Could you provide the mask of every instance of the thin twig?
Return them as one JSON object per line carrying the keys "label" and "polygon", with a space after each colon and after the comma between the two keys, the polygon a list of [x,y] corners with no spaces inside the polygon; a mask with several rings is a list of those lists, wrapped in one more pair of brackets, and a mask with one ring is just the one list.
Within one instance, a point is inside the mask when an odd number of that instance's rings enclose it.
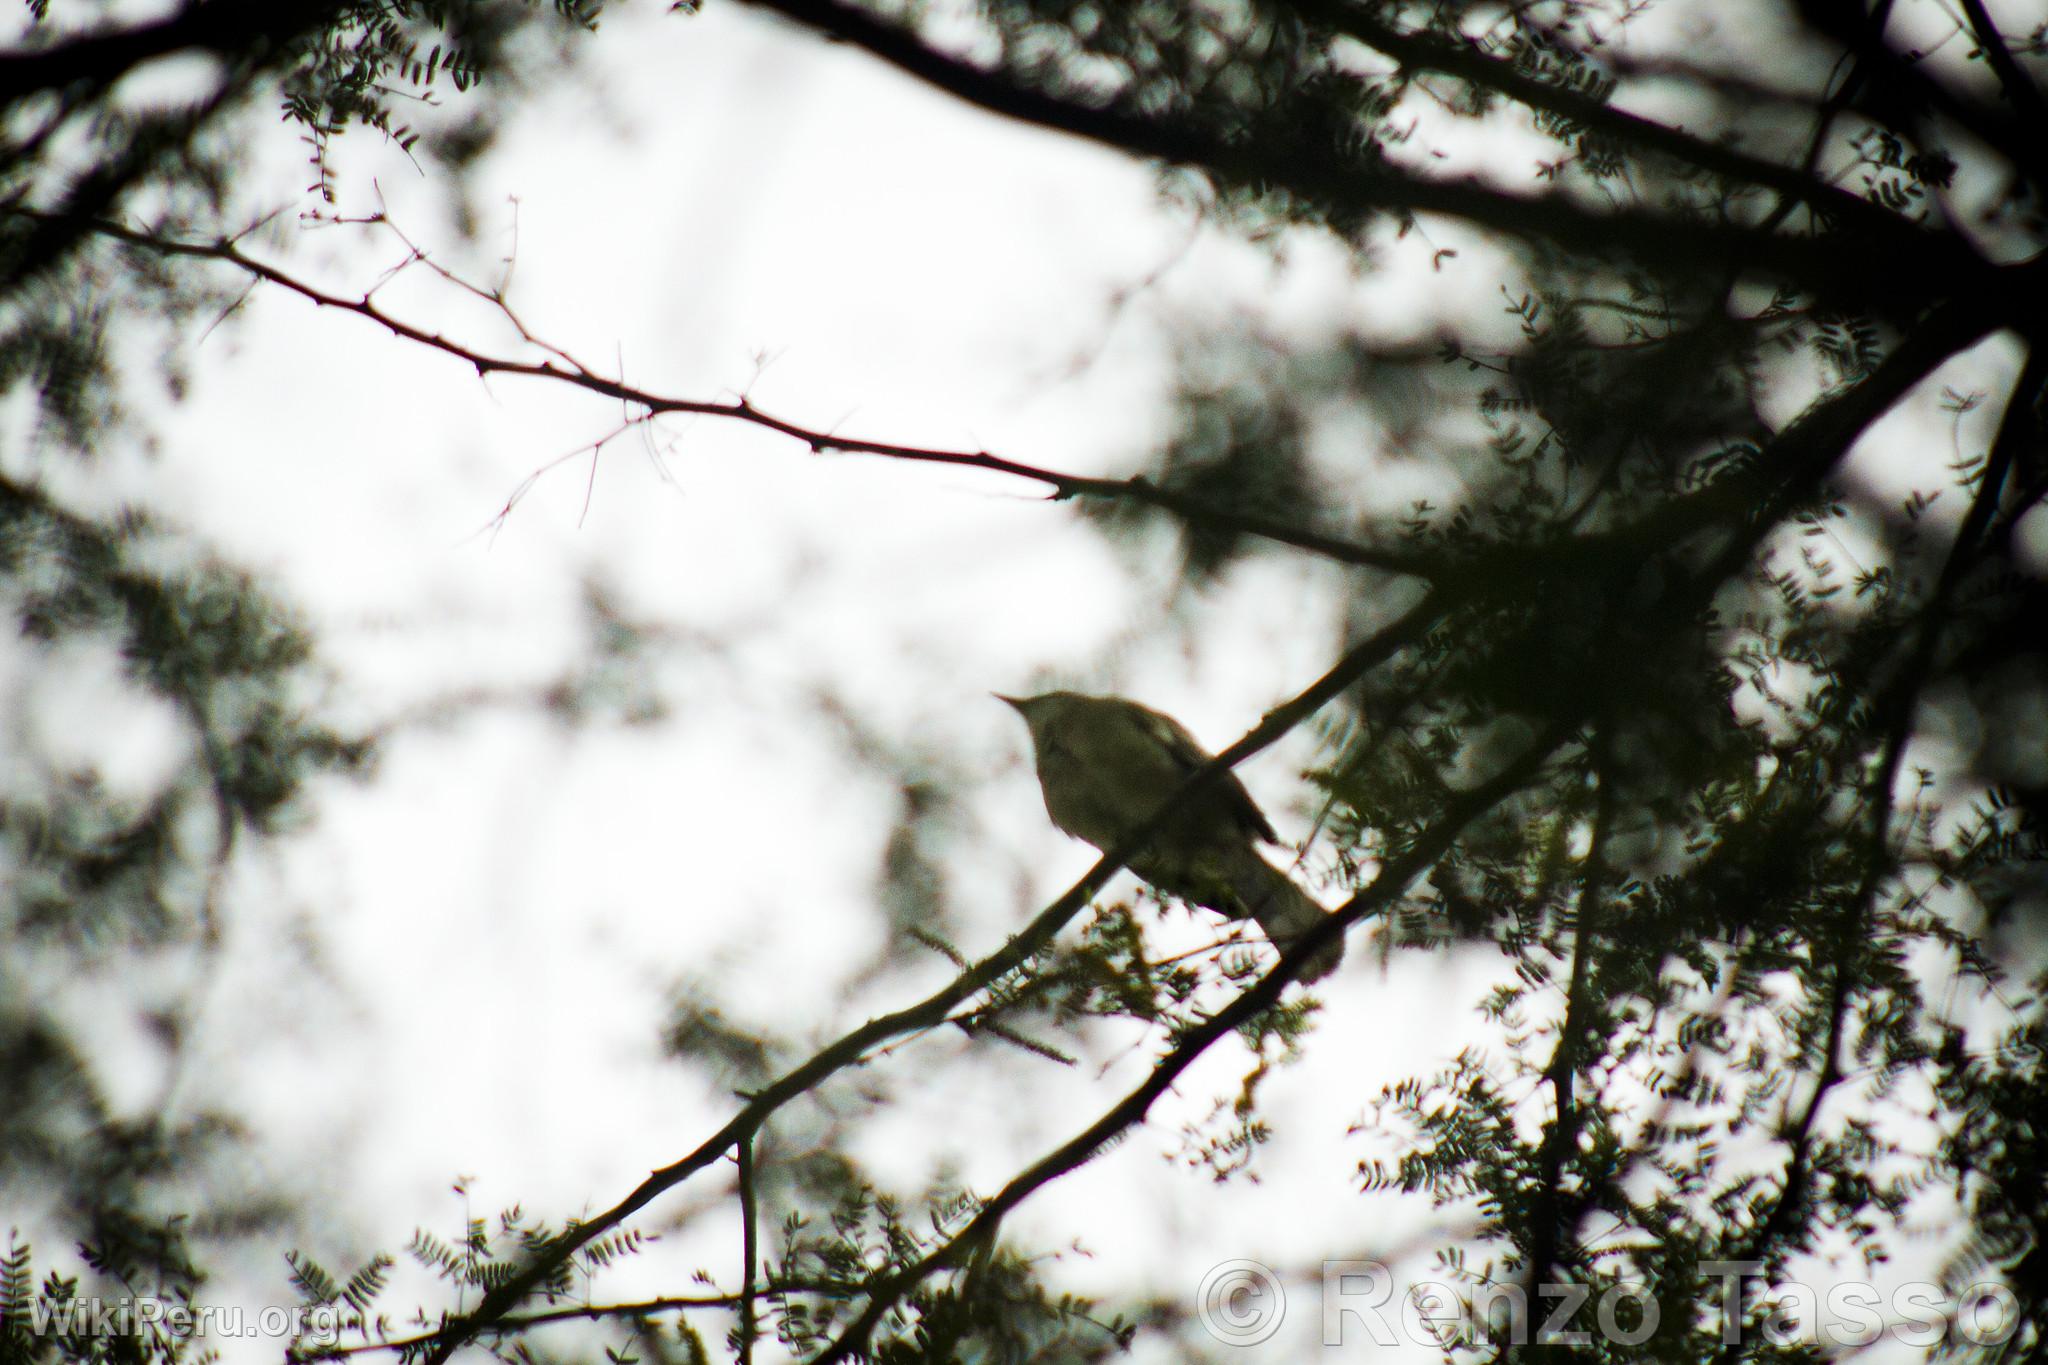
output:
{"label": "thin twig", "polygon": [[[1047,485],[1056,500],[1083,498],[1131,501],[1158,508],[1190,522],[1286,544],[1338,562],[1427,577],[1445,564],[1442,556],[1418,550],[1382,548],[1302,527],[1282,519],[1228,508],[1155,484],[1141,476],[1123,479],[1076,475],[982,451],[969,451],[860,439],[790,421],[755,406],[744,396],[727,401],[687,399],[655,393],[599,372],[531,331],[498,293],[460,280],[413,247],[393,273],[421,264],[499,309],[526,344],[546,354],[538,361],[491,354],[405,320],[379,305],[375,289],[357,297],[323,289],[247,253],[236,238],[190,241],[158,236],[103,219],[93,219],[88,228],[99,234],[160,255],[222,262],[324,307],[361,316],[397,336],[458,360],[482,377],[501,375],[565,383],[638,409],[642,420],[669,414],[691,414],[742,422],[796,440],[815,454],[842,453],[977,469]],[[35,222],[46,215],[13,208],[5,211]],[[350,222],[366,225],[383,222],[374,217]]]}

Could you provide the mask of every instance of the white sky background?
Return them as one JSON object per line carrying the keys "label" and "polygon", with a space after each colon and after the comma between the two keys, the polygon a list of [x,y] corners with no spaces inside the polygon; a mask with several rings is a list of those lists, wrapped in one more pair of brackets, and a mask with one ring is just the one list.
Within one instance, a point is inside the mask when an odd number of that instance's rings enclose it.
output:
{"label": "white sky background", "polygon": [[[493,535],[483,528],[529,472],[609,430],[618,411],[566,388],[475,374],[354,319],[263,289],[233,324],[192,340],[193,398],[164,415],[159,459],[135,470],[137,495],[276,579],[309,614],[336,674],[334,702],[369,724],[462,690],[544,684],[577,658],[584,581],[690,641],[664,654],[670,722],[565,732],[532,710],[493,708],[391,741],[373,782],[323,786],[313,827],[238,869],[228,949],[215,978],[177,983],[210,999],[180,1095],[252,1116],[256,1164],[220,1177],[233,1188],[279,1181],[332,1210],[312,1253],[339,1272],[425,1226],[445,1236],[515,1200],[551,1222],[600,1210],[722,1123],[733,1102],[660,1053],[658,1033],[675,982],[715,982],[732,1018],[821,1043],[940,984],[944,964],[872,975],[886,925],[870,894],[895,800],[818,719],[814,698],[835,695],[878,730],[975,776],[947,887],[957,942],[985,953],[1095,860],[1047,824],[1017,718],[987,695],[1057,683],[1124,692],[1174,713],[1220,747],[1335,657],[1335,578],[1276,557],[1232,576],[1181,632],[1162,616],[1170,566],[1127,577],[1093,531],[1030,485],[942,468],[807,454],[794,443],[717,420],[669,420],[651,448],[636,434],[548,474]],[[342,147],[344,213],[385,206],[420,246],[479,279],[518,235],[512,299],[533,330],[597,367],[677,398],[748,397],[776,416],[880,440],[980,449],[1073,472],[1129,473],[1162,433],[1173,329],[1251,313],[1272,333],[1301,340],[1361,321],[1499,316],[1497,259],[1451,228],[1389,248],[1380,275],[1359,283],[1325,244],[1293,241],[1283,267],[1159,204],[1152,171],[1114,154],[972,111],[863,57],[730,4],[685,21],[644,3],[608,11],[579,76],[527,105],[473,185],[479,251],[466,255],[421,178],[396,151],[358,134]],[[1307,1056],[1264,1091],[1280,1132],[1249,1181],[1220,1186],[1158,1157],[1245,1069],[1241,1049],[1221,1046],[1124,1146],[1037,1196],[1006,1227],[1019,1246],[1093,1252],[1060,1280],[1083,1293],[1187,1296],[1216,1261],[1379,1255],[1436,1225],[1426,1206],[1356,1197],[1352,1165],[1387,1149],[1344,1136],[1385,1081],[1429,1071],[1481,1031],[1470,1009],[1497,963],[1472,953],[1381,967],[1356,941]],[[922,1040],[859,1076],[894,1099],[858,1151],[909,1194],[946,1158],[983,1193],[1088,1121],[1139,1077],[1157,1042],[1111,1044],[1071,1073],[1009,1053],[991,1068],[950,1034]],[[300,235],[289,212],[254,248],[343,292],[361,292],[400,251],[353,228]],[[736,1286],[731,1221],[600,1279],[597,1300],[676,1290],[698,1264]],[[107,1047],[109,1083],[147,1105],[164,1085],[160,1055],[118,1005],[132,982],[75,1001]],[[500,352],[510,339],[416,270],[379,295],[390,311]],[[1311,744],[1301,735],[1243,772],[1286,836],[1306,829]],[[306,169],[282,134],[260,209],[294,206]],[[1232,1359],[1297,1359],[1318,1325],[1307,1294],[1275,1343]],[[667,1196],[637,1225],[655,1229],[725,1186],[719,1171]],[[228,1301],[285,1298],[282,1264],[252,1259]],[[1462,256],[1431,274],[1426,252],[1451,242]],[[1110,299],[1167,268],[1120,313]]]}
{"label": "white sky background", "polygon": [[[214,988],[192,1094],[223,1095],[256,1116],[275,1165],[253,1176],[348,1194],[318,1255],[337,1271],[425,1226],[445,1236],[515,1200],[554,1221],[604,1208],[721,1123],[732,1103],[659,1053],[658,1029],[677,979],[715,980],[731,1016],[819,1042],[939,985],[946,968],[845,985],[883,946],[871,888],[893,796],[852,768],[809,704],[817,690],[844,696],[869,723],[985,776],[949,888],[962,946],[985,953],[1095,859],[1048,826],[1016,718],[987,694],[1058,682],[1125,691],[1173,711],[1220,747],[1330,662],[1328,576],[1270,564],[1215,595],[1186,635],[1155,629],[1171,569],[1130,581],[1094,533],[1029,485],[951,470],[831,456],[725,422],[679,419],[662,427],[658,471],[637,436],[607,448],[585,513],[587,459],[550,473],[494,535],[478,533],[527,473],[609,429],[617,409],[564,389],[475,374],[348,318],[261,290],[236,324],[198,343],[195,398],[169,417],[155,500],[279,580],[315,617],[345,710],[378,720],[441,693],[551,679],[578,651],[581,581],[594,576],[635,616],[737,643],[723,657],[674,656],[672,725],[563,735],[548,719],[508,709],[393,741],[372,785],[328,791],[315,828],[242,884],[232,965]],[[1335,250],[1305,239],[1283,270],[1214,232],[1160,207],[1152,171],[1114,154],[977,114],[858,55],[731,5],[686,21],[637,5],[606,14],[590,71],[527,107],[475,184],[482,251],[467,261],[426,185],[394,151],[360,137],[343,147],[344,213],[385,205],[416,242],[483,279],[517,231],[514,303],[547,340],[666,394],[750,400],[777,415],[885,440],[981,449],[1068,470],[1129,471],[1163,432],[1169,326],[1250,311],[1286,336],[1340,325],[1365,296],[1386,316],[1428,315],[1401,290],[1466,286],[1490,309],[1497,280],[1390,277],[1356,290]],[[1063,1281],[1086,1292],[1187,1296],[1216,1260],[1375,1254],[1427,1217],[1333,1194],[1365,1151],[1343,1134],[1381,1084],[1448,1055],[1443,1003],[1473,998],[1478,978],[1456,961],[1408,964],[1390,980],[1362,959],[1342,978],[1312,1060],[1269,1083],[1273,1111],[1291,1117],[1250,1182],[1224,1187],[1159,1159],[1245,1068],[1240,1049],[1220,1049],[1125,1147],[1039,1196],[1009,1224],[1020,1246],[1092,1251]],[[1141,1076],[1157,1041],[1120,1042],[1072,1073],[1010,1054],[920,1077],[964,1048],[939,1035],[860,1076],[897,1097],[858,1152],[910,1195],[947,1159],[984,1192],[1081,1125]],[[704,1236],[604,1277],[600,1300],[673,1290],[699,1264],[736,1283],[734,1224],[721,1217]],[[399,258],[395,242],[276,231],[290,263],[349,293]],[[491,346],[508,339],[417,271],[378,296],[388,309]],[[1245,774],[1283,825],[1305,827],[1304,740]],[[729,1183],[720,1171],[668,1197],[639,1223],[653,1229]],[[1166,272],[1120,314],[1111,296]],[[281,157],[277,185],[296,188],[304,167]]]}

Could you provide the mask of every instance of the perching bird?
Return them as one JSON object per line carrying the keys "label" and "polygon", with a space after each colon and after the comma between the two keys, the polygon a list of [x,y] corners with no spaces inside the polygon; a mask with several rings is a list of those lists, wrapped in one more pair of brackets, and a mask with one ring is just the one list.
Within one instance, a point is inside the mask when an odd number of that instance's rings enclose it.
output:
{"label": "perching bird", "polygon": [[[1037,769],[1049,815],[1060,830],[1107,852],[1154,813],[1187,777],[1211,759],[1183,726],[1164,714],[1122,698],[1055,692],[1027,698],[997,697],[1020,712],[1033,740]],[[1257,852],[1257,841],[1278,842],[1272,828],[1234,773],[1224,773],[1128,863],[1133,872],[1160,891],[1234,918],[1252,917],[1283,952],[1327,913]],[[1343,956],[1340,938],[1310,960],[1299,978],[1309,982],[1330,974]]]}

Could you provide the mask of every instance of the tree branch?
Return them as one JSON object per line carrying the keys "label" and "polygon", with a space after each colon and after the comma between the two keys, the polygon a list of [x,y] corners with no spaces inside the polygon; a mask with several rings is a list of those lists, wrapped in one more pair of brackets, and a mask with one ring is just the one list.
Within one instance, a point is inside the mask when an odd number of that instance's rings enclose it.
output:
{"label": "tree branch", "polygon": [[[323,307],[360,316],[397,336],[454,358],[483,377],[502,375],[560,382],[641,409],[644,417],[685,414],[742,422],[796,440],[816,454],[836,452],[973,469],[1035,481],[1049,487],[1055,500],[1082,498],[1130,501],[1160,509],[1193,524],[1248,535],[1295,547],[1337,562],[1427,577],[1446,561],[1428,552],[1381,548],[1294,525],[1283,520],[1223,507],[1157,484],[1142,476],[1120,479],[1072,474],[980,451],[964,451],[862,439],[802,425],[759,409],[744,397],[729,401],[694,400],[663,395],[605,376],[535,337],[508,308],[502,294],[454,281],[500,309],[526,342],[549,353],[549,359],[535,361],[491,354],[399,318],[376,304],[374,292],[357,297],[323,289],[246,253],[234,239],[194,242],[162,237],[98,219],[90,227],[100,235],[162,256],[218,261]],[[36,222],[46,215],[17,208],[0,212]]]}
{"label": "tree branch", "polygon": [[754,1299],[757,1258],[757,1221],[754,1158],[755,1134],[750,1133],[740,1139],[737,1152],[738,1184],[742,1230],[743,1271],[739,1298],[738,1365],[752,1365],[756,1328]]}
{"label": "tree branch", "polygon": [[[1774,438],[1750,475],[1735,475],[1669,502],[1632,524],[1553,545],[1510,544],[1449,551],[1390,550],[1299,528],[1283,521],[1227,509],[1157,485],[1143,477],[1108,479],[1071,474],[979,451],[950,450],[841,436],[766,413],[742,397],[725,403],[664,396],[602,375],[532,335],[499,293],[456,281],[506,314],[519,334],[551,357],[537,362],[492,355],[400,319],[379,307],[372,294],[349,296],[325,290],[245,253],[232,238],[198,243],[158,237],[118,224],[95,220],[93,231],[154,254],[222,262],[320,306],[361,316],[399,337],[448,355],[484,376],[500,374],[561,382],[642,409],[647,416],[678,412],[742,422],[797,440],[816,453],[840,452],[984,470],[1046,484],[1057,498],[1125,499],[1156,507],[1197,524],[1266,538],[1340,562],[1470,587],[1526,565],[1528,556],[1564,560],[1611,554],[1655,552],[1750,505],[1762,487],[1798,491],[1810,475],[1835,463],[1846,443],[1942,361],[1999,325],[2029,326],[2048,305],[2048,259],[1995,268],[1990,285],[1978,294],[1945,305],[1926,317],[1876,370],[1843,393],[1817,404]],[[15,215],[34,220],[44,215],[13,209]]]}
{"label": "tree branch", "polygon": [[1564,1010],[1553,1055],[1543,1074],[1553,1088],[1555,1117],[1537,1152],[1538,1169],[1527,1232],[1530,1249],[1526,1280],[1529,1303],[1540,1302],[1539,1287],[1548,1277],[1563,1236],[1565,1201],[1560,1186],[1565,1154],[1574,1145],[1582,1116],[1575,1097],[1575,1082],[1584,1059],[1582,1039],[1588,1032],[1595,947],[1605,930],[1600,917],[1609,876],[1605,861],[1607,839],[1612,827],[1615,799],[1613,776],[1600,763],[1606,752],[1605,736],[1596,729],[1592,744],[1593,770],[1600,784],[1572,937],[1572,960]]}
{"label": "tree branch", "polygon": [[[1849,236],[1797,237],[1638,209],[1591,210],[1562,193],[1524,198],[1471,178],[1437,179],[1382,165],[1341,164],[1333,157],[1278,152],[1266,142],[1237,143],[1184,119],[1175,121],[1057,97],[1023,85],[1011,74],[970,64],[927,46],[917,34],[841,0],[750,0],[823,33],[855,44],[913,76],[984,110],[1165,162],[1203,167],[1228,185],[1279,185],[1311,202],[1352,213],[1414,212],[1443,214],[1510,237],[1538,241],[1584,256],[1627,256],[1657,269],[1696,271],[1703,260],[1739,262],[1746,269],[1772,272],[1826,298],[1857,297],[1858,304],[1909,317],[1934,296],[1984,287],[1988,267],[1961,241],[1905,224],[1872,240]],[[1917,263],[1913,280],[1902,280],[1894,265],[1903,250]],[[1872,300],[1867,285],[1872,278],[1886,281],[1882,297]]]}
{"label": "tree branch", "polygon": [[1682,161],[1709,172],[1778,191],[1785,200],[1808,205],[1817,214],[1892,241],[1925,236],[1925,232],[1867,200],[1818,179],[1805,170],[1745,154],[1724,143],[1709,142],[1677,129],[1620,109],[1578,91],[1539,80],[1516,69],[1513,64],[1469,46],[1394,28],[1351,0],[1300,0],[1302,9],[1321,22],[1384,53],[1405,68],[1435,70],[1504,95],[1532,108],[1563,117],[1605,136]]}
{"label": "tree branch", "polygon": [[[586,1305],[504,1316],[493,1326],[502,1331],[520,1330],[572,1321],[596,1321],[621,1318],[638,1319],[662,1313],[702,1310],[739,1310],[750,1304],[800,1293],[842,1296],[858,1292],[858,1283],[844,1280],[783,1280],[772,1277],[747,1293],[672,1296],[622,1303]],[[403,1356],[436,1340],[444,1328],[412,1335],[372,1341],[345,1347],[309,1348],[290,1360],[305,1361],[394,1351]]]}
{"label": "tree branch", "polygon": [[1201,1025],[1187,1032],[1155,1065],[1149,1076],[1088,1126],[1010,1180],[954,1237],[870,1292],[867,1308],[809,1365],[831,1365],[867,1353],[867,1341],[882,1317],[907,1293],[933,1274],[959,1267],[977,1247],[993,1241],[1002,1218],[1038,1190],[1084,1164],[1120,1133],[1142,1120],[1154,1102],[1209,1047],[1275,1003],[1302,966],[1355,923],[1397,898],[1447,850],[1464,826],[1512,792],[1521,788],[1571,735],[1576,721],[1555,722],[1535,744],[1491,779],[1449,801],[1437,823],[1385,864],[1378,878],[1292,945],[1277,965]]}
{"label": "tree branch", "polygon": [[[1972,35],[1995,73],[2008,100],[2023,122],[2036,130],[2037,136],[2048,129],[2048,101],[2044,101],[2042,93],[2019,66],[1981,0],[1961,0],[1962,7],[1969,20]],[[2033,146],[2034,156],[2030,159],[2038,176],[2041,170],[2042,164],[2037,140]]]}
{"label": "tree branch", "polygon": [[1838,43],[1888,86],[1870,96],[1868,117],[1890,128],[1919,121],[1923,106],[1946,115],[2041,185],[2048,176],[2048,156],[2042,155],[2042,128],[1962,97],[1923,69],[1917,54],[1909,58],[1886,45],[1881,31],[1868,31],[1861,5],[1840,5],[1821,0],[1793,0],[1796,11],[1816,31]]}
{"label": "tree branch", "polygon": [[[1446,608],[1441,594],[1433,594],[1352,650],[1303,692],[1268,714],[1249,733],[1190,775],[1132,835],[1100,859],[1093,869],[997,951],[924,1000],[855,1028],[750,1098],[742,1110],[685,1157],[653,1173],[616,1205],[557,1237],[526,1266],[489,1291],[475,1310],[444,1325],[424,1359],[431,1365],[441,1365],[466,1342],[501,1319],[579,1250],[719,1158],[758,1130],[776,1110],[844,1068],[862,1061],[873,1047],[894,1037],[943,1024],[953,1007],[1044,948],[1086,901],[1171,821],[1175,813],[1219,781],[1234,765],[1269,746],[1395,651],[1424,637]],[[1300,969],[1308,955],[1298,946],[1255,987],[1273,1000]],[[1301,943],[1319,945],[1339,932],[1327,921]]]}
{"label": "tree branch", "polygon": [[82,85],[105,88],[136,68],[160,58],[192,49],[245,60],[244,54],[268,55],[268,50],[332,19],[343,7],[342,0],[198,0],[157,21],[127,27],[109,26],[53,47],[0,52],[0,108],[10,108],[29,95],[47,91],[67,91]]}

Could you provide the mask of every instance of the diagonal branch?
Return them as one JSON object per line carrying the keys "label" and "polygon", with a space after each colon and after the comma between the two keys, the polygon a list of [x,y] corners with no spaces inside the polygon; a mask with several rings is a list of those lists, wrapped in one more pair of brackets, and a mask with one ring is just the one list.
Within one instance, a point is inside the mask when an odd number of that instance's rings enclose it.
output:
{"label": "diagonal branch", "polygon": [[[1771,272],[1829,298],[1854,297],[1859,305],[1908,316],[1932,297],[1987,285],[1986,265],[1962,242],[1903,222],[1881,236],[1797,237],[1636,208],[1594,210],[1561,193],[1520,197],[1473,178],[1435,178],[1384,165],[1347,164],[1329,155],[1275,148],[1264,141],[1236,141],[1184,119],[1170,119],[1048,94],[1004,71],[978,66],[928,46],[916,33],[844,0],[751,0],[819,32],[854,44],[932,86],[991,112],[1171,164],[1202,167],[1229,185],[1278,185],[1314,203],[1347,213],[1439,213],[1508,236],[1595,257],[1627,256],[1658,269],[1697,271],[1702,261],[1738,261],[1747,269]],[[1917,263],[1913,281],[1903,282],[1894,267],[1902,250]],[[1872,299],[1872,279],[1886,282],[1880,297]]]}
{"label": "diagonal branch", "polygon": [[[817,454],[834,452],[974,469],[1030,480],[1050,487],[1054,500],[1085,498],[1129,501],[1157,508],[1193,524],[1249,535],[1301,549],[1340,563],[1426,576],[1442,567],[1443,557],[1417,550],[1387,549],[1302,527],[1283,519],[1229,508],[1157,484],[1142,476],[1121,479],[1077,475],[992,454],[862,439],[802,425],[758,408],[744,397],[728,401],[694,400],[664,395],[608,377],[539,340],[511,313],[502,294],[453,281],[491,303],[518,328],[523,340],[551,353],[539,361],[491,354],[398,317],[377,303],[373,292],[358,297],[323,289],[249,254],[233,239],[190,241],[161,237],[101,219],[90,228],[102,236],[162,256],[217,261],[323,307],[359,316],[406,340],[450,356],[482,376],[501,375],[559,382],[640,409],[644,417],[684,414],[738,421],[793,439]],[[46,216],[17,208],[7,212],[38,223]]]}
{"label": "diagonal branch", "polygon": [[0,108],[10,109],[27,96],[48,91],[64,91],[83,85],[107,88],[128,72],[163,56],[195,50],[225,57],[266,49],[290,40],[332,19],[343,7],[342,0],[198,0],[157,21],[125,27],[111,26],[41,50],[26,48],[0,52]]}
{"label": "diagonal branch", "polygon": [[[2024,123],[2039,131],[2048,128],[2048,104],[2039,88],[2019,66],[2003,36],[1995,25],[1981,0],[1961,0],[1962,8],[1968,18],[1972,35],[1999,80],[2007,99]],[[2038,163],[2038,141],[2034,148]]]}
{"label": "diagonal branch", "polygon": [[1901,54],[1885,42],[1882,30],[1867,23],[1862,5],[1835,5],[1816,0],[1795,0],[1795,8],[1807,23],[1856,58],[1879,85],[1868,96],[1872,118],[1894,128],[1908,122],[1924,122],[1925,108],[1944,114],[2035,180],[2037,187],[2048,181],[2048,156],[2042,155],[2043,131],[2041,124],[2014,117],[2012,112],[1987,107],[1964,96],[1928,72],[1921,53]]}
{"label": "diagonal branch", "polygon": [[[1801,496],[1811,475],[1832,465],[1848,441],[1948,357],[2001,325],[2029,325],[2048,305],[2048,258],[1995,269],[1986,289],[1930,312],[1873,373],[1845,391],[1817,404],[1775,437],[1749,474],[1737,473],[1665,504],[1631,524],[1547,545],[1511,544],[1468,546],[1458,551],[1389,549],[1325,534],[1281,520],[1229,509],[1155,484],[1142,476],[1118,480],[1072,474],[979,451],[953,450],[848,437],[802,425],[757,408],[744,397],[728,401],[682,399],[646,390],[603,375],[532,336],[499,293],[464,285],[506,314],[523,337],[549,354],[540,362],[493,355],[390,314],[369,294],[354,297],[323,289],[246,253],[233,238],[183,242],[98,219],[91,228],[104,236],[159,255],[221,262],[323,307],[361,316],[393,334],[458,360],[482,376],[501,374],[568,384],[642,410],[646,416],[681,413],[738,421],[791,438],[817,453],[840,452],[983,470],[1045,484],[1056,498],[1123,499],[1162,509],[1191,523],[1256,536],[1343,563],[1424,577],[1440,585],[1473,591],[1503,572],[1520,572],[1534,558],[1562,563],[1620,553],[1656,553],[1703,528],[1743,513],[1763,489],[1779,490],[1766,507],[1782,508],[1785,498]],[[44,215],[16,209],[14,214],[35,222]]]}
{"label": "diagonal branch", "polygon": [[[489,1291],[473,1312],[447,1322],[423,1358],[430,1365],[441,1365],[466,1342],[496,1324],[586,1244],[615,1227],[758,1132],[773,1113],[839,1071],[863,1061],[874,1047],[892,1038],[939,1026],[955,1006],[1044,948],[1086,901],[1170,822],[1176,812],[1214,785],[1237,763],[1272,744],[1394,652],[1423,638],[1448,608],[1443,595],[1435,593],[1353,649],[1303,692],[1268,714],[1249,733],[1190,775],[1130,837],[1104,855],[1094,868],[997,951],[924,1000],[855,1028],[751,1097],[741,1111],[685,1157],[653,1173],[617,1204],[555,1238],[526,1266]],[[1277,997],[1306,960],[1302,951],[1293,951],[1256,988],[1267,1002]],[[1317,943],[1333,936],[1328,920],[1318,927]],[[1361,909],[1340,919],[1347,925],[1365,912]]]}
{"label": "diagonal branch", "polygon": [[1302,966],[1325,944],[1400,896],[1411,883],[1442,856],[1466,824],[1527,783],[1571,735],[1577,722],[1561,719],[1545,735],[1491,779],[1451,799],[1436,824],[1422,833],[1399,855],[1389,859],[1378,878],[1291,947],[1278,964],[1201,1025],[1189,1031],[1158,1061],[1147,1078],[1075,1135],[1011,1179],[958,1233],[914,1264],[872,1289],[865,1310],[810,1365],[830,1365],[866,1354],[868,1339],[882,1318],[901,1298],[929,1276],[962,1266],[980,1248],[992,1242],[1003,1217],[1044,1186],[1086,1163],[1107,1143],[1144,1118],[1152,1105],[1188,1067],[1214,1044],[1274,1004]]}
{"label": "diagonal branch", "polygon": [[1352,0],[1303,0],[1302,9],[1338,32],[1351,36],[1392,58],[1404,68],[1435,70],[1512,98],[1530,108],[1568,119],[1604,136],[1679,160],[1726,178],[1776,190],[1786,201],[1806,204],[1818,215],[1904,245],[1909,238],[1925,238],[1925,232],[1865,199],[1838,188],[1811,174],[1810,166],[1795,167],[1744,153],[1725,143],[1710,142],[1673,127],[1625,111],[1592,96],[1530,76],[1507,61],[1470,46],[1395,28]]}

